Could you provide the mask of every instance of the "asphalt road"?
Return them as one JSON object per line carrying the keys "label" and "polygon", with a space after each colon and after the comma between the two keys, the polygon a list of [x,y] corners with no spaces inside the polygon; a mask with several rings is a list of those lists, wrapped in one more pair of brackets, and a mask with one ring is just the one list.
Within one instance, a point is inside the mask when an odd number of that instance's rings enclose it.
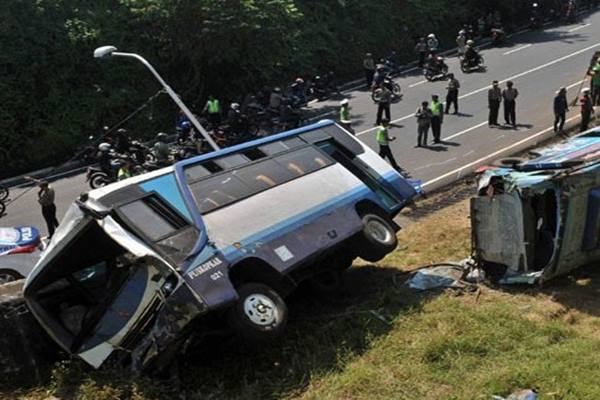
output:
{"label": "asphalt road", "polygon": [[[462,74],[456,57],[448,57],[447,62],[461,84],[458,115],[446,115],[442,128],[442,144],[424,148],[416,148],[416,122],[413,114],[422,101],[427,100],[436,92],[444,100],[446,81],[426,82],[418,69],[410,70],[397,80],[404,93],[402,101],[393,105],[391,110],[393,123],[390,134],[398,139],[390,144],[399,164],[415,178],[422,179],[426,190],[430,191],[447,184],[471,172],[479,166],[498,158],[518,152],[553,135],[552,128],[553,117],[552,104],[555,91],[562,86],[568,87],[569,101],[576,96],[590,59],[595,50],[600,50],[600,12],[584,15],[578,24],[547,27],[542,31],[516,33],[502,47],[481,49],[488,70],[483,73]],[[502,88],[507,80],[512,80],[520,94],[517,100],[517,130],[510,127],[492,128],[487,127],[487,92],[493,79],[499,80]],[[374,124],[376,109],[367,90],[360,88],[343,93],[350,101],[354,129],[358,137],[371,147],[376,148]],[[36,198],[36,190],[31,190],[7,207],[6,215],[0,220],[2,226],[34,225],[46,230]],[[59,219],[77,196],[88,189],[83,174],[54,181]],[[338,99],[316,103],[311,106],[327,111],[337,110]],[[579,108],[573,107],[568,116],[575,121]],[[13,199],[26,189],[16,188],[10,192]],[[503,122],[503,113],[501,108],[499,122]]]}

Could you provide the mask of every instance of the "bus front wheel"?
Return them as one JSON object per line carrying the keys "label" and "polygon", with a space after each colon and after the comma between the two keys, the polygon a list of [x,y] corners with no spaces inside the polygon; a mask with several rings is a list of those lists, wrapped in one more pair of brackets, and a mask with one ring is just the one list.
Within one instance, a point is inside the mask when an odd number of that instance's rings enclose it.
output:
{"label": "bus front wheel", "polygon": [[288,310],[284,301],[278,293],[267,285],[256,283],[248,283],[241,285],[238,289],[239,298],[236,304],[230,308],[227,316],[228,322],[231,327],[246,343],[258,345],[270,341],[277,339],[282,335],[288,318]]}
{"label": "bus front wheel", "polygon": [[359,256],[365,260],[371,262],[375,262],[382,259],[396,248],[398,242],[395,232],[390,222],[378,215],[374,214],[365,214],[362,218],[363,228],[358,241],[357,246],[359,250]]}

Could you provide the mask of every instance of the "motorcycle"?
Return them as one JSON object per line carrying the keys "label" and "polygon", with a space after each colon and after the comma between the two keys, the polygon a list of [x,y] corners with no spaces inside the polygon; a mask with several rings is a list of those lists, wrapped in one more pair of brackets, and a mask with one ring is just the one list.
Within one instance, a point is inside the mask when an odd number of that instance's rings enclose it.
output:
{"label": "motorcycle", "polygon": [[308,93],[311,98],[315,98],[319,101],[325,100],[335,94],[341,94],[335,82],[335,75],[331,72],[322,76],[315,76],[308,89]]}
{"label": "motorcycle", "polygon": [[448,73],[448,66],[444,61],[444,57],[438,57],[436,62],[429,61],[425,66],[423,70],[423,75],[428,81],[432,81],[436,79],[445,79]]}
{"label": "motorcycle", "polygon": [[2,202],[4,201],[8,198],[9,194],[9,188],[3,185],[0,185],[0,202]]}
{"label": "motorcycle", "polygon": [[377,103],[381,100],[382,93],[381,86],[385,86],[391,91],[392,95],[392,101],[398,101],[402,99],[401,89],[400,85],[392,80],[392,76],[389,72],[384,78],[381,85],[374,85],[371,96],[373,101]]}
{"label": "motorcycle", "polygon": [[469,73],[475,71],[485,71],[486,69],[485,65],[484,64],[484,58],[480,55],[479,54],[479,59],[477,63],[474,65],[468,60],[464,57],[460,57],[460,67],[462,72],[465,73]]}
{"label": "motorcycle", "polygon": [[108,174],[98,167],[88,167],[86,173],[86,181],[92,189],[96,189],[107,185],[115,181],[115,180],[111,178]]}

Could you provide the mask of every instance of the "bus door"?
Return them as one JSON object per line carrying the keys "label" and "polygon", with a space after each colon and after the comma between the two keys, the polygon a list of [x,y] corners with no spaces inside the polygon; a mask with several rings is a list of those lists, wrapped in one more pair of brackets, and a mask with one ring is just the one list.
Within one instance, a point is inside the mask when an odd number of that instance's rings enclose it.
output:
{"label": "bus door", "polygon": [[397,195],[395,195],[388,182],[383,179],[383,177],[361,160],[350,152],[337,144],[332,140],[316,143],[319,148],[357,177],[379,197],[384,205],[390,209],[395,208],[406,200]]}

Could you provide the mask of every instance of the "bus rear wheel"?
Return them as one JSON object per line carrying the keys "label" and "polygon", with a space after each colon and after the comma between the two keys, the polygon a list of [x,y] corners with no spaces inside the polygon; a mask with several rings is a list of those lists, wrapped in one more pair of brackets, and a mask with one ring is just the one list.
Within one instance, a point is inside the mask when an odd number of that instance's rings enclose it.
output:
{"label": "bus rear wheel", "polygon": [[230,308],[227,317],[228,323],[235,333],[247,343],[253,345],[258,345],[278,339],[282,335],[286,325],[288,316],[288,310],[284,301],[278,293],[269,286],[259,283],[248,283],[241,285],[238,289],[239,298],[236,304]]}
{"label": "bus rear wheel", "polygon": [[395,231],[389,221],[378,215],[369,213],[362,216],[363,229],[359,237],[357,245],[359,250],[358,255],[365,260],[371,262],[375,262],[381,260],[389,253],[395,249],[398,243]]}

